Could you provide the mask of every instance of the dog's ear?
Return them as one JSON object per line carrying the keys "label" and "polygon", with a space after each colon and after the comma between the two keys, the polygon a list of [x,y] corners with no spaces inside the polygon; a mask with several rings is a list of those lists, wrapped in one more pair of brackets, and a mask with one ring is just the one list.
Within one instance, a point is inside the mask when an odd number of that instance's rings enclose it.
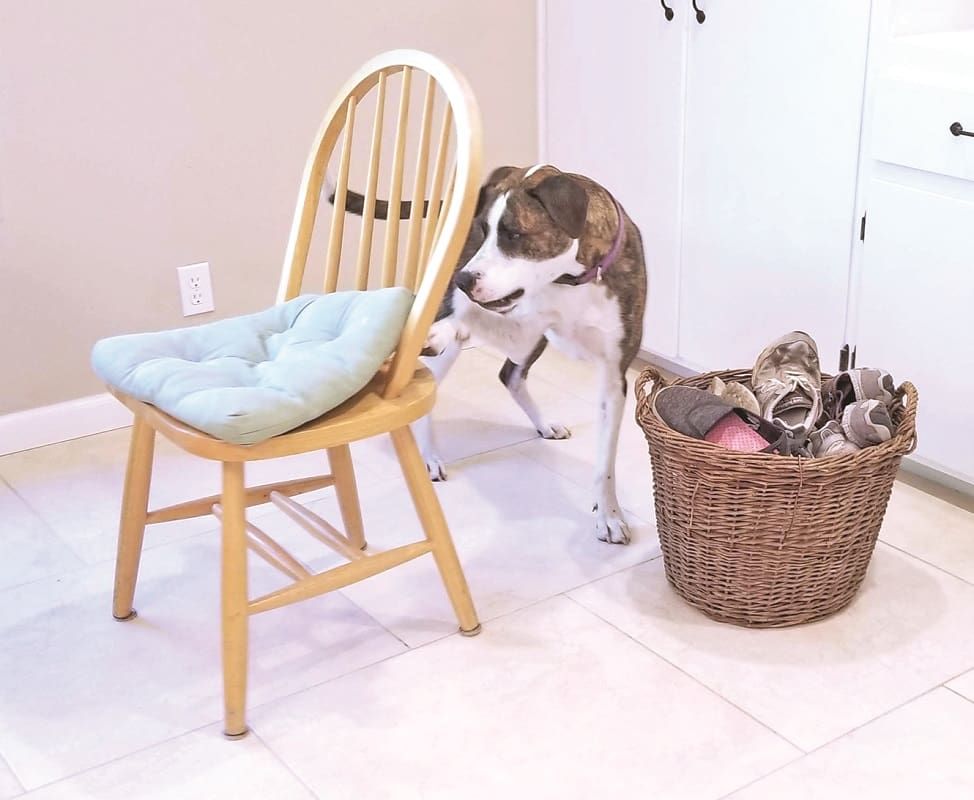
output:
{"label": "dog's ear", "polygon": [[519,168],[511,166],[504,166],[498,168],[493,171],[482,186],[479,192],[475,213],[475,217],[480,215],[485,209],[487,205],[496,193],[496,186]]}
{"label": "dog's ear", "polygon": [[527,192],[539,201],[554,222],[571,237],[577,239],[582,235],[585,225],[588,206],[588,195],[584,188],[570,176],[563,174],[557,174],[546,178]]}

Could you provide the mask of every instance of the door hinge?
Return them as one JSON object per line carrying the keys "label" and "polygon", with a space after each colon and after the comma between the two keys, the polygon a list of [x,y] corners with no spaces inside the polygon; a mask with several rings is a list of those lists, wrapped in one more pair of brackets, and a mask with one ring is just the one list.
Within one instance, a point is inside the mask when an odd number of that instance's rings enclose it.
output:
{"label": "door hinge", "polygon": [[860,240],[864,242],[866,227],[866,215],[864,214],[861,219],[860,228]]}
{"label": "door hinge", "polygon": [[856,364],[856,346],[851,346],[847,343],[840,349],[839,358],[839,370],[844,371],[855,368]]}

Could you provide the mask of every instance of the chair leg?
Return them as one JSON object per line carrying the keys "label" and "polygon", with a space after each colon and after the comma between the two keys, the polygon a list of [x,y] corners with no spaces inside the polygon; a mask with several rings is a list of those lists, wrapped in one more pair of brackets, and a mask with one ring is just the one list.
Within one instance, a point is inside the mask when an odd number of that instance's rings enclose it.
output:
{"label": "chair leg", "polygon": [[481,629],[465,577],[456,552],[440,503],[434,490],[424,461],[419,451],[411,430],[408,426],[391,432],[393,443],[416,510],[427,538],[433,545],[433,554],[442,579],[458,619],[461,633],[470,636],[478,634]]}
{"label": "chair leg", "polygon": [[225,715],[224,720],[224,735],[230,738],[241,738],[249,732],[246,722],[246,693],[248,650],[248,596],[244,474],[243,464],[239,462],[224,462],[222,466],[222,566],[221,571],[222,645]]}
{"label": "chair leg", "polygon": [[120,517],[113,602],[113,616],[120,621],[133,619],[137,614],[133,607],[133,602],[145,529],[154,452],[155,430],[137,415],[132,429]]}
{"label": "chair leg", "polygon": [[364,550],[366,546],[365,536],[352,459],[348,445],[327,449],[331,472],[334,477],[336,493],[347,538],[353,547]]}

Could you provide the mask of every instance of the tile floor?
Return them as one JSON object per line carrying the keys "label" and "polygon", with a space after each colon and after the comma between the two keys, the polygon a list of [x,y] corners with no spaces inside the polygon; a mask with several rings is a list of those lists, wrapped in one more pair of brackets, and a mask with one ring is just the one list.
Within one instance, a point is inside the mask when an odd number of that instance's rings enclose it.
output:
{"label": "tile floor", "polygon": [[[898,485],[863,592],[846,612],[816,625],[779,631],[751,631],[713,623],[682,603],[666,585],[656,542],[647,453],[628,403],[619,456],[620,496],[634,526],[634,542],[627,548],[599,544],[592,534],[589,487],[595,435],[592,381],[588,369],[547,353],[531,374],[535,395],[553,419],[573,427],[574,438],[559,443],[537,440],[496,379],[499,358],[471,348],[443,387],[436,416],[452,479],[438,487],[485,626],[477,639],[460,638],[431,561],[423,559],[333,595],[253,618],[250,701],[253,736],[235,743],[221,738],[217,537],[214,519],[169,523],[148,532],[134,622],[120,626],[110,615],[115,525],[128,431],[119,431],[0,458],[0,800],[8,798],[550,798],[634,797],[664,800],[736,798],[974,798],[974,514],[904,482]],[[376,440],[354,447],[369,539],[378,547],[419,534],[388,446]],[[217,491],[217,469],[161,443],[153,497],[158,505]],[[316,568],[332,561],[271,509],[251,511]],[[318,456],[257,465],[248,477],[256,483],[317,470]],[[277,576],[255,560],[251,580],[254,593],[278,586]],[[336,509],[324,490],[312,499],[322,514]]]}

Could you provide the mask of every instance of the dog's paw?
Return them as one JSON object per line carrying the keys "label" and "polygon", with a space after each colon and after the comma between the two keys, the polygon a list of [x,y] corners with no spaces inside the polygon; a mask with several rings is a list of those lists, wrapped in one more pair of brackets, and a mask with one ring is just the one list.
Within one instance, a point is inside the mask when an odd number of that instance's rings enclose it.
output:
{"label": "dog's paw", "polygon": [[543,438],[560,440],[570,438],[571,434],[570,430],[566,427],[558,423],[546,423],[537,431]]}
{"label": "dog's paw", "polygon": [[462,341],[461,332],[448,318],[433,323],[426,338],[421,354],[427,357],[441,356],[454,341]]}
{"label": "dog's paw", "polygon": [[447,481],[447,473],[444,465],[439,456],[435,455],[424,458],[430,479],[434,482]]}
{"label": "dog's paw", "polygon": [[618,511],[606,513],[596,507],[596,532],[598,540],[613,544],[630,544],[630,533],[628,525]]}

